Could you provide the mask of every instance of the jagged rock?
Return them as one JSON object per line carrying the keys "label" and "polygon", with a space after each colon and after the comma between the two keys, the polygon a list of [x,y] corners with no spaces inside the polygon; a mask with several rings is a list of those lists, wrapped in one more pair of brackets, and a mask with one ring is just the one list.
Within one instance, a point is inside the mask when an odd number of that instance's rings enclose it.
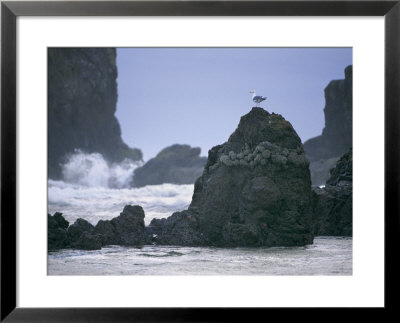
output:
{"label": "jagged rock", "polygon": [[48,213],[48,250],[51,251],[65,248],[69,246],[69,239],[67,229],[70,223],[62,217],[62,213],[57,212],[52,216]]}
{"label": "jagged rock", "polygon": [[331,177],[327,180],[326,184],[332,186],[339,186],[348,183],[352,184],[352,148],[344,155],[343,155],[337,163],[335,168],[331,170]]}
{"label": "jagged rock", "polygon": [[186,184],[193,184],[198,177],[201,176],[205,164],[207,160],[205,157],[200,157],[201,148],[193,148],[188,145],[182,145],[176,144],[162,150],[156,157],[151,159],[144,166],[134,169],[133,186],[140,187],[147,185],[153,185],[165,183]]}
{"label": "jagged rock", "polygon": [[206,242],[201,232],[199,232],[195,222],[196,221],[187,210],[179,212],[176,212],[166,219],[153,219],[151,222],[149,227],[153,230],[151,233],[155,235],[153,241],[161,245],[174,245],[197,246],[206,245]]}
{"label": "jagged rock", "polygon": [[325,127],[323,130],[322,135],[311,139],[304,143],[304,148],[311,161],[342,156],[352,145],[352,65],[345,68],[345,79],[331,81],[325,89],[325,100],[326,102],[324,110],[325,118]]}
{"label": "jagged rock", "polygon": [[101,249],[101,241],[100,236],[94,233],[94,226],[84,219],[78,218],[68,229],[68,235],[70,240],[70,244],[72,248],[76,249],[89,250],[94,250]]}
{"label": "jagged rock", "polygon": [[328,179],[327,184],[324,188],[313,188],[313,215],[314,235],[342,236],[352,236],[352,148],[338,161],[336,166],[331,172],[331,177]]}
{"label": "jagged rock", "polygon": [[156,228],[161,233],[157,238],[157,244],[228,246],[292,246],[312,243],[313,239],[311,223],[311,185],[308,160],[305,155],[300,139],[289,122],[279,115],[268,112],[260,108],[253,108],[248,114],[242,117],[237,128],[226,143],[212,148],[209,152],[207,163],[201,177],[196,181],[192,201],[187,211],[175,213],[163,222],[155,223],[163,229]]}
{"label": "jagged rock", "polygon": [[166,218],[155,218],[153,219],[152,219],[148,227],[149,229],[149,234],[155,235],[157,236],[161,234],[164,226],[165,226]]}
{"label": "jagged rock", "polygon": [[102,246],[111,245],[138,246],[151,243],[151,238],[146,231],[144,223],[145,214],[141,206],[135,205],[126,205],[120,215],[110,220],[100,220],[95,227],[87,221],[81,218],[77,219],[73,224],[68,227],[68,222],[62,217],[61,213],[57,213],[53,216],[48,215],[48,240],[49,250],[56,250],[69,247],[76,249],[89,250],[100,250]]}
{"label": "jagged rock", "polygon": [[116,245],[118,240],[116,236],[115,228],[111,221],[107,220],[100,220],[95,227],[94,232],[99,235],[101,240],[102,246],[112,245]]}
{"label": "jagged rock", "polygon": [[115,243],[119,245],[130,246],[137,246],[146,244],[148,240],[145,228],[144,219],[145,215],[144,211],[142,207],[137,205],[126,205],[124,208],[122,213],[118,217],[114,218],[110,221],[111,224],[114,228],[115,236],[114,234]]}
{"label": "jagged rock", "polygon": [[94,234],[87,231],[84,231],[80,236],[75,242],[73,247],[76,249],[87,250],[97,250],[101,249],[102,245],[101,239],[100,235]]}
{"label": "jagged rock", "polygon": [[62,213],[56,212],[52,217],[49,215],[48,215],[57,227],[65,229],[67,229],[69,225],[69,223],[62,215]]}
{"label": "jagged rock", "polygon": [[121,139],[121,131],[119,123],[115,116],[117,97],[117,83],[116,50],[112,48],[48,48],[48,170],[49,178],[56,179],[62,178],[60,164],[64,162],[67,155],[72,153],[77,149],[87,153],[97,152],[103,155],[105,159],[111,162],[119,162],[127,158],[134,161],[142,159],[142,152],[138,149],[129,148]]}
{"label": "jagged rock", "polygon": [[94,226],[87,221],[87,220],[80,218],[78,218],[68,229],[68,233],[72,242],[73,242],[79,239],[79,238],[83,233],[84,232],[91,232],[94,230]]}
{"label": "jagged rock", "polygon": [[324,110],[325,118],[325,126],[320,136],[307,140],[304,144],[304,149],[311,163],[310,165],[311,175],[313,185],[323,185],[330,175],[330,169],[333,167],[332,162],[332,158],[339,158],[352,147],[352,65],[345,68],[345,79],[331,81],[325,89],[325,106]]}

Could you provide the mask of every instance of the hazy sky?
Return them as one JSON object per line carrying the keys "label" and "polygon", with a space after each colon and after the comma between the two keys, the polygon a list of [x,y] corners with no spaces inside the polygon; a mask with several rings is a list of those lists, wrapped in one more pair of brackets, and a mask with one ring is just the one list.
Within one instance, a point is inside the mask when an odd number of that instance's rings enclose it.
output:
{"label": "hazy sky", "polygon": [[344,68],[352,63],[352,48],[124,48],[117,50],[118,84],[118,99],[116,115],[120,122],[123,140],[130,146],[140,148],[143,152],[145,161],[153,157],[162,149],[175,143],[186,144],[201,148],[203,156],[207,156],[208,150],[213,146],[224,143],[236,128],[242,115],[248,113],[255,104],[251,100],[250,90],[256,90],[257,94],[269,97],[260,106],[268,111],[278,113],[291,123],[303,142],[308,139],[320,135],[324,126],[324,89],[331,80],[344,78]]}

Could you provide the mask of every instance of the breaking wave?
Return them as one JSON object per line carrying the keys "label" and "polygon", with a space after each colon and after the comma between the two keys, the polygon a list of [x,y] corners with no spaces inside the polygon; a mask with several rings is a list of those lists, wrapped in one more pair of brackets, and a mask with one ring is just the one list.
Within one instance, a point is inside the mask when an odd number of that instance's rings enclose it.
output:
{"label": "breaking wave", "polygon": [[84,218],[95,226],[99,220],[109,220],[119,215],[125,205],[141,205],[145,212],[145,222],[147,226],[153,218],[169,217],[173,212],[185,210],[190,204],[195,184],[185,185],[168,184],[150,185],[138,188],[131,188],[133,170],[141,164],[127,160],[120,163],[108,164],[99,153],[86,154],[77,150],[62,167],[63,180],[48,180],[48,213],[61,212],[66,219],[71,224],[78,218]]}
{"label": "breaking wave", "polygon": [[107,162],[100,153],[92,153],[88,154],[77,150],[74,154],[70,155],[66,163],[62,165],[61,164],[63,180],[68,183],[76,184],[88,187],[126,188],[130,186],[135,168],[141,166],[143,162],[136,162],[126,159],[120,163],[107,163]]}

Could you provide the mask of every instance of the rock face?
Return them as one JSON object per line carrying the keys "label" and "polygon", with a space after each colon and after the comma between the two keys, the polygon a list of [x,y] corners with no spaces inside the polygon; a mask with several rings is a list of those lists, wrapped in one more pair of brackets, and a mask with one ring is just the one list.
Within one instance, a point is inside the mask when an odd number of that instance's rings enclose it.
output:
{"label": "rock face", "polygon": [[140,245],[145,243],[147,237],[146,234],[144,220],[145,214],[143,209],[141,206],[135,205],[136,206],[126,205],[123,210],[119,217],[112,219],[111,222],[114,228],[115,236],[116,243],[120,245],[131,246]]}
{"label": "rock face", "polygon": [[87,221],[83,219],[77,219],[68,229],[68,233],[70,241],[70,246],[75,249],[90,250],[96,250],[101,249],[101,239],[99,235],[94,233],[94,226]]}
{"label": "rock face", "polygon": [[149,234],[153,234],[153,242],[160,245],[172,245],[195,246],[204,246],[208,244],[203,234],[200,232],[195,219],[188,210],[173,213],[170,217],[161,219],[153,219],[149,225],[150,230]]}
{"label": "rock face", "polygon": [[135,205],[126,205],[120,215],[114,218],[110,221],[106,221],[100,220],[95,227],[86,220],[79,218],[71,225],[63,218],[61,213],[57,213],[53,216],[48,215],[48,250],[51,251],[65,248],[69,248],[87,250],[97,250],[106,245],[139,246],[151,243],[151,238],[145,230],[144,219],[145,215],[141,206]]}
{"label": "rock face", "polygon": [[94,232],[100,236],[102,245],[140,246],[150,242],[145,229],[144,219],[145,215],[143,208],[137,205],[126,205],[118,217],[116,217],[111,220],[100,220],[94,229]]}
{"label": "rock face", "polygon": [[65,248],[69,246],[69,239],[67,229],[69,225],[69,222],[65,220],[61,213],[57,212],[52,216],[48,213],[48,250],[50,251]]}
{"label": "rock face", "polygon": [[[320,185],[325,184],[325,180],[330,177],[329,172],[332,166],[328,159],[338,158],[348,151],[352,146],[352,65],[345,68],[345,79],[331,81],[325,89],[325,100],[326,102],[324,110],[325,118],[325,127],[320,136],[310,139],[304,143],[304,148],[310,161],[310,165],[313,185]],[[323,171],[322,166],[326,166]]]}
{"label": "rock face", "polygon": [[352,166],[353,168],[352,159],[352,148],[350,148],[348,152],[342,156],[338,162],[337,163],[335,168],[331,170],[331,177],[327,180],[326,184],[332,186],[344,186],[348,184],[352,184]]}
{"label": "rock face", "polygon": [[139,168],[135,169],[134,173],[133,182],[133,187],[141,187],[147,185],[153,185],[165,183],[186,184],[193,184],[197,178],[201,176],[202,173],[207,160],[207,157],[200,157],[201,148],[193,148],[188,145],[182,145],[176,144],[162,150],[156,157],[149,160],[146,164]]}
{"label": "rock face", "polygon": [[150,224],[158,234],[156,242],[160,244],[226,246],[293,246],[310,244],[313,240],[311,218],[311,185],[308,160],[305,155],[300,139],[289,122],[279,115],[269,113],[261,108],[253,108],[248,114],[242,117],[237,128],[226,143],[212,148],[209,152],[207,164],[201,177],[196,181],[192,201],[187,211],[177,212],[163,222],[155,221]]}
{"label": "rock face", "polygon": [[314,235],[343,236],[352,236],[352,150],[350,149],[338,162],[336,166],[331,172],[331,177],[328,179],[327,184],[324,188],[313,188],[313,213]]}
{"label": "rock face", "polygon": [[128,158],[134,161],[143,159],[141,150],[129,148],[122,140],[120,126],[115,116],[117,96],[117,85],[116,50],[111,48],[48,48],[48,173],[50,178],[57,179],[61,177],[60,163],[65,162],[65,157],[76,149],[89,153],[97,152],[103,155],[105,159],[111,162],[118,162]]}

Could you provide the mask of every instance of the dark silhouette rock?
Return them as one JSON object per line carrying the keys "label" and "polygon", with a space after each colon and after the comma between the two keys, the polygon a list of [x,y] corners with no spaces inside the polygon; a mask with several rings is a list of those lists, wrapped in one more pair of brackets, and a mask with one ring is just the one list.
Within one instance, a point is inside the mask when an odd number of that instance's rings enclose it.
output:
{"label": "dark silhouette rock", "polygon": [[151,233],[155,235],[153,241],[161,245],[173,245],[196,246],[200,246],[207,245],[206,241],[196,225],[196,219],[192,217],[190,212],[186,210],[173,213],[170,217],[161,219],[153,219],[149,226],[151,229]]}
{"label": "dark silhouette rock", "polygon": [[329,171],[333,166],[329,160],[333,158],[339,158],[352,147],[352,65],[345,68],[345,79],[331,81],[325,89],[325,106],[324,110],[325,118],[325,127],[320,136],[307,140],[304,144],[304,149],[310,161],[310,167],[313,185],[323,185],[330,175]]}
{"label": "dark silhouette rock", "polygon": [[52,220],[55,221],[56,226],[65,229],[67,229],[69,225],[69,223],[62,215],[62,213],[57,212],[53,215]]}
{"label": "dark silhouette rock", "polygon": [[84,232],[91,232],[94,230],[94,226],[88,222],[88,221],[81,218],[78,218],[73,224],[69,226],[68,231],[71,241],[76,241],[83,233]]}
{"label": "dark silhouette rock", "polygon": [[70,246],[75,249],[90,250],[96,250],[101,249],[101,240],[100,235],[94,234],[94,226],[87,221],[83,219],[79,218],[68,228],[68,234],[70,241]]}
{"label": "dark silhouette rock", "polygon": [[142,159],[142,152],[138,149],[129,148],[121,139],[121,132],[119,123],[115,116],[117,97],[117,83],[116,50],[112,48],[48,48],[48,172],[49,178],[56,179],[62,178],[60,164],[66,161],[66,157],[77,149],[87,153],[97,152],[103,155],[105,159],[111,162],[119,162],[127,158],[134,161]]}
{"label": "dark silhouette rock", "polygon": [[343,155],[337,163],[335,168],[331,170],[331,177],[327,180],[326,184],[330,186],[342,186],[346,184],[352,184],[352,166],[353,168],[352,159],[352,147],[347,153]]}
{"label": "dark silhouette rock", "polygon": [[52,216],[48,213],[48,250],[51,251],[57,250],[65,248],[69,246],[69,237],[67,231],[68,225],[69,227],[69,222],[62,217],[62,213],[57,212]]}
{"label": "dark silhouette rock", "polygon": [[76,249],[87,250],[97,250],[101,249],[102,245],[101,239],[100,235],[94,234],[87,231],[86,231],[82,233],[82,235],[75,242],[73,247]]}
{"label": "dark silhouette rock", "polygon": [[126,205],[120,215],[110,220],[100,220],[95,227],[87,221],[81,218],[77,219],[72,225],[68,226],[68,222],[61,216],[61,213],[57,213],[53,216],[48,215],[48,232],[48,239],[49,251],[56,250],[69,247],[74,249],[91,250],[97,250],[106,245],[139,246],[151,243],[151,235],[146,230],[144,223],[145,214],[141,206],[135,205]]}
{"label": "dark silhouette rock", "polygon": [[118,240],[116,236],[115,229],[114,225],[108,220],[100,220],[95,227],[94,232],[99,235],[101,240],[102,246],[111,245],[116,245]]}
{"label": "dark silhouette rock", "polygon": [[161,244],[226,246],[293,246],[310,244],[313,240],[311,221],[311,185],[309,167],[309,162],[305,155],[300,139],[289,122],[279,115],[269,113],[261,108],[253,108],[248,114],[242,117],[237,128],[226,143],[212,148],[209,152],[207,164],[201,177],[196,180],[192,201],[187,211],[177,212],[163,222],[153,223],[156,232],[162,232],[157,236],[156,243]]}
{"label": "dark silhouette rock", "polygon": [[100,236],[100,239],[103,246],[108,245],[138,246],[151,242],[151,238],[146,232],[144,221],[145,214],[143,208],[137,205],[126,205],[118,217],[116,217],[111,220],[100,220],[93,231]]}
{"label": "dark silhouette rock", "polygon": [[133,186],[140,187],[147,185],[153,185],[165,183],[186,184],[193,184],[197,178],[201,176],[202,173],[207,160],[207,157],[200,157],[201,148],[193,148],[188,145],[182,145],[176,144],[162,150],[156,157],[151,159],[143,166],[134,170]]}
{"label": "dark silhouette rock", "polygon": [[166,218],[155,218],[151,220],[149,227],[152,230],[149,230],[149,233],[156,235],[160,235],[162,232],[164,225],[165,227]]}
{"label": "dark silhouette rock", "polygon": [[124,208],[122,213],[118,217],[114,218],[110,221],[112,226],[114,227],[115,237],[115,243],[119,245],[130,246],[135,246],[144,245],[148,241],[148,237],[146,233],[144,221],[145,214],[143,208],[137,205],[132,206],[127,204]]}
{"label": "dark silhouette rock", "polygon": [[313,188],[313,213],[314,235],[341,236],[352,236],[352,148],[338,161],[336,166],[331,172],[331,177],[328,179],[327,184],[324,188]]}

